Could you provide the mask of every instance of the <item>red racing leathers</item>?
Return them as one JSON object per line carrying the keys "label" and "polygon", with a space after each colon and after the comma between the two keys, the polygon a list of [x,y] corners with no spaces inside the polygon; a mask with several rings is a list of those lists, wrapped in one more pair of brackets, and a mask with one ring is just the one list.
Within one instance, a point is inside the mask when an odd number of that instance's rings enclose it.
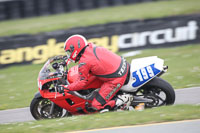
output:
{"label": "red racing leathers", "polygon": [[92,74],[96,76],[101,80],[103,81],[103,83],[99,91],[96,96],[93,100],[92,102],[92,106],[98,110],[102,109],[108,105],[112,108],[115,106],[115,100],[111,100],[116,93],[117,93],[124,83],[126,79],[128,71],[129,66],[125,59],[117,55],[102,47],[97,47],[93,44],[90,43],[86,48],[80,59],[79,64],[78,70],[79,72],[79,77],[77,81],[71,84],[66,87],[71,91],[76,91],[84,89],[87,83],[88,73]]}

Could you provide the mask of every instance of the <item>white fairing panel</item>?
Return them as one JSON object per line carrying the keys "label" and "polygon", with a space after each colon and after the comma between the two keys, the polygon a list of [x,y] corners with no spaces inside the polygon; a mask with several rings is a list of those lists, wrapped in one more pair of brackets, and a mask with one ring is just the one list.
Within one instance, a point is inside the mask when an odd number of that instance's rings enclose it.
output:
{"label": "white fairing panel", "polygon": [[152,79],[157,75],[163,70],[164,60],[159,58],[156,56],[150,56],[152,57],[147,57],[135,59],[134,58],[131,62],[130,76],[128,84],[121,87],[123,88],[119,89],[128,92],[133,92],[137,91],[137,89]]}

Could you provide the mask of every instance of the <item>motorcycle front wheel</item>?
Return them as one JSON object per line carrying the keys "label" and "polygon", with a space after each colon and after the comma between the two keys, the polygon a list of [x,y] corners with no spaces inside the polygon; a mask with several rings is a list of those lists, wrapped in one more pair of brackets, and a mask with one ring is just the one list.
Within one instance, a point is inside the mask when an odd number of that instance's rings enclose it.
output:
{"label": "motorcycle front wheel", "polygon": [[[54,107],[53,112],[54,113],[50,114],[50,110],[52,105],[51,101],[49,99],[45,99],[45,98],[40,97],[38,98],[34,98],[31,103],[30,107],[30,111],[32,115],[36,120],[47,119],[58,118],[66,116],[66,114],[69,112],[65,111],[65,113],[62,108],[56,105]],[[64,116],[62,115],[65,114]]]}
{"label": "motorcycle front wheel", "polygon": [[172,86],[166,81],[161,78],[157,77],[156,77],[153,79],[144,86],[139,89],[138,93],[139,95],[143,95],[143,97],[149,99],[153,101],[145,104],[145,107],[148,108],[156,107],[166,105],[170,105],[174,104],[175,100],[175,92]]}

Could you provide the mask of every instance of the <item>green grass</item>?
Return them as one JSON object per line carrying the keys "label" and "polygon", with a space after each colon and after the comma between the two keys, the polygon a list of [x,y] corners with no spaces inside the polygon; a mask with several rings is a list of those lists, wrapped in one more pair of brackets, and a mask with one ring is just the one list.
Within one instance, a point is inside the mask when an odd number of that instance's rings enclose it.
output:
{"label": "green grass", "polygon": [[1,69],[0,72],[0,82],[1,86],[0,91],[0,109],[16,108],[29,106],[30,103],[32,98],[33,98],[34,94],[37,90],[37,78],[40,68],[41,70],[42,65],[28,65],[24,66],[16,66],[5,69]]}
{"label": "green grass", "polygon": [[135,125],[152,123],[156,123],[183,120],[200,119],[200,105],[177,105],[175,106],[168,106],[150,109],[146,109],[146,110],[140,112],[134,111],[114,112],[110,112],[103,114],[97,114],[89,115],[77,116],[66,118],[48,120],[38,121],[34,121],[21,123],[5,124],[1,124],[0,127],[0,132],[5,133],[10,132],[21,133],[25,132],[34,133],[34,132],[41,133],[46,132],[50,133],[59,132],[83,130],[94,129],[98,128],[115,127],[124,126]]}
{"label": "green grass", "polygon": [[[200,86],[200,44],[195,45],[189,45],[181,47],[168,48],[158,49],[142,50],[142,54],[132,57],[126,59],[130,62],[132,58],[136,58],[150,56],[157,56],[165,60],[165,65],[169,65],[169,70],[162,77],[170,83],[175,89],[192,87],[196,86]],[[0,69],[0,83],[1,87],[0,92],[0,110],[15,108],[25,107],[29,106],[32,99],[34,95],[38,90],[37,85],[37,77],[42,65],[25,65],[23,66],[14,66],[4,69]],[[122,52],[118,53],[122,55]]]}
{"label": "green grass", "polygon": [[143,50],[142,54],[134,57],[129,57],[127,60],[130,62],[132,58],[142,57],[149,56],[157,56],[165,60],[165,66],[166,64],[169,68],[167,72],[161,77],[163,78],[169,82],[175,89],[192,87],[196,86],[200,86],[200,45],[198,44],[196,45],[189,45],[181,47],[176,47],[163,49],[147,50]]}
{"label": "green grass", "polygon": [[53,31],[56,30],[74,28],[72,27],[86,26],[99,24],[103,24],[113,22],[117,22],[134,19],[141,19],[154,18],[170,16],[175,15],[179,15],[195,13],[200,13],[200,0],[170,0],[168,1],[163,1],[153,2],[138,4],[133,4],[122,6],[111,7],[85,11],[62,14],[49,16],[38,17],[25,19],[5,21],[0,22],[0,36],[7,36],[12,35],[30,33],[28,34],[33,34],[41,32]]}

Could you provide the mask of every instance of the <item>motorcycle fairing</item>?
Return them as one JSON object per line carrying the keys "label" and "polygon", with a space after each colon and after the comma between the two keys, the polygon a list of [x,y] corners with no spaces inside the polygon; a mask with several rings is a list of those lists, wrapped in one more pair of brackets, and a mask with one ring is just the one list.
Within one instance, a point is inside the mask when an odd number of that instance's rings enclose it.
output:
{"label": "motorcycle fairing", "polygon": [[160,73],[163,71],[164,60],[161,59],[156,56],[150,56],[152,57],[147,57],[135,59],[133,59],[131,63],[130,76],[128,84],[122,86],[121,90],[124,91],[129,92],[133,92],[137,91],[137,89],[148,82],[155,77]]}
{"label": "motorcycle fairing", "polygon": [[[91,100],[86,100],[78,97],[69,93],[65,93],[65,97],[64,95],[57,92],[52,92],[48,89],[47,88],[49,87],[45,87],[46,84],[53,81],[59,80],[60,77],[55,69],[52,68],[52,64],[54,63],[50,58],[45,64],[39,73],[38,80],[38,86],[40,93],[41,96],[48,99],[53,102],[57,105],[67,110],[72,114],[77,114],[86,113],[90,113],[86,110],[85,105],[86,101],[87,102],[90,104],[91,104]],[[97,78],[97,77],[90,74],[88,76],[88,81],[87,86],[83,89],[93,89],[100,88],[102,84],[102,81]],[[78,77],[78,65],[75,66],[70,68],[68,72],[67,79],[69,83],[71,83],[75,82]]]}

